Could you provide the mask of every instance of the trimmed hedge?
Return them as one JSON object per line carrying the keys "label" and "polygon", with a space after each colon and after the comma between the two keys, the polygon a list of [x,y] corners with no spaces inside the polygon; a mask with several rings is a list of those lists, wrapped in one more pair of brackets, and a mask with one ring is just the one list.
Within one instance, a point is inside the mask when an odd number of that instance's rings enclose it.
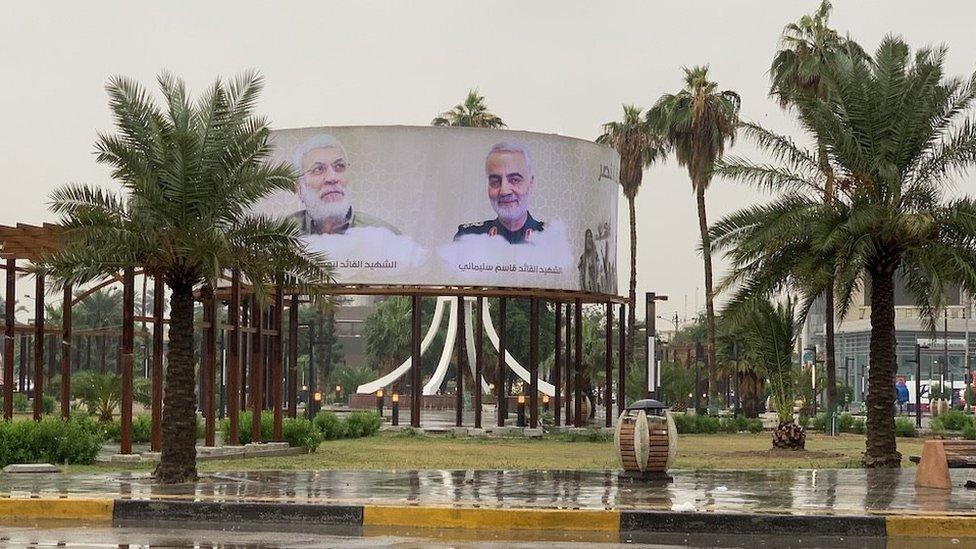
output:
{"label": "trimmed hedge", "polygon": [[322,433],[324,440],[336,440],[344,438],[359,438],[373,436],[379,431],[382,420],[376,412],[370,411],[359,411],[351,413],[343,420],[334,413],[327,411],[320,411],[313,420],[315,427]]}
{"label": "trimmed hedge", "polygon": [[72,419],[64,422],[58,418],[48,417],[38,422],[30,421],[0,422],[0,467],[15,463],[36,463],[43,462],[59,464],[92,464],[101,447],[103,440],[102,434],[95,424],[87,419]]}
{"label": "trimmed hedge", "polygon": [[[282,440],[286,442],[292,447],[304,447],[313,452],[322,440],[321,434],[310,421],[300,418],[282,418]],[[251,411],[244,411],[239,414],[239,443],[243,445],[251,442],[251,423],[253,415]],[[261,441],[268,441],[273,440],[274,412],[266,411],[261,413]],[[219,422],[218,428],[222,433],[225,441],[229,439],[229,418],[225,418]]]}
{"label": "trimmed hedge", "polygon": [[761,419],[746,418],[741,416],[733,418],[719,418],[703,415],[678,414],[672,414],[678,434],[712,434],[720,432],[735,433],[746,431],[753,433],[760,433],[763,428]]}

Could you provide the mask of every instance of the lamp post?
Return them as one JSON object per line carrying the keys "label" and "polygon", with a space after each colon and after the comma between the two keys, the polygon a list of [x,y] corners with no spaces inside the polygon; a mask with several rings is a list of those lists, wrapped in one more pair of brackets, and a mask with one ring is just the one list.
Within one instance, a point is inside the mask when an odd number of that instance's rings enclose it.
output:
{"label": "lamp post", "polygon": [[309,331],[309,349],[308,372],[308,394],[317,396],[309,400],[307,414],[309,420],[313,419],[318,412],[318,406],[321,401],[321,393],[317,391],[316,372],[314,361],[315,332],[314,323],[299,323],[298,328],[307,328]]}
{"label": "lamp post", "polygon": [[920,354],[922,348],[929,348],[929,346],[920,344],[916,340],[915,351],[915,357],[914,361],[916,366],[916,376],[915,383],[916,387],[915,392],[915,405],[916,425],[917,429],[921,427],[921,420],[922,416],[921,411],[921,386],[920,381],[921,375]]}
{"label": "lamp post", "polygon": [[391,418],[393,426],[399,426],[399,395],[397,392],[393,392],[391,396]]}
{"label": "lamp post", "polygon": [[655,325],[656,315],[656,301],[665,301],[669,298],[665,295],[657,295],[653,292],[647,292],[645,295],[645,317],[647,342],[646,351],[645,386],[646,398],[651,398],[659,392],[660,378],[656,357],[656,329]]}
{"label": "lamp post", "polygon": [[696,415],[700,413],[700,363],[702,352],[702,346],[701,342],[696,342],[695,353],[695,379],[694,402],[695,411]]}
{"label": "lamp post", "polygon": [[378,415],[382,418],[383,417],[384,397],[384,392],[382,388],[376,391],[376,403],[377,411]]}
{"label": "lamp post", "polygon": [[519,394],[517,398],[517,426],[521,427],[525,427],[526,424],[525,419],[525,398],[524,394]]}
{"label": "lamp post", "polygon": [[338,404],[341,398],[342,390],[342,386],[337,384],[335,387],[335,400],[336,404]]}
{"label": "lamp post", "polygon": [[542,402],[544,411],[549,411],[549,404],[550,400],[548,395],[544,394],[543,394],[542,398]]}

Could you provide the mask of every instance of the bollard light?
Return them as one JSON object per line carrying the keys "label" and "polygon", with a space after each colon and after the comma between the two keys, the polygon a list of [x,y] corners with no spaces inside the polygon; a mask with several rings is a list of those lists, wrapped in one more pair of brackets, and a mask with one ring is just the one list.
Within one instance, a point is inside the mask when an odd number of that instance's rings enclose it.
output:
{"label": "bollard light", "polygon": [[517,396],[517,426],[522,427],[526,427],[525,416],[525,396],[521,394]]}
{"label": "bollard light", "polygon": [[376,403],[378,415],[383,418],[383,390],[379,389],[376,393]]}
{"label": "bollard light", "polygon": [[317,414],[321,404],[322,398],[322,393],[316,390],[313,394],[313,401],[311,407],[310,405],[311,410],[310,417],[314,417]]}
{"label": "bollard light", "polygon": [[392,426],[398,426],[399,422],[399,393],[393,392],[391,396],[392,416]]}
{"label": "bollard light", "polygon": [[550,400],[548,395],[543,394],[542,399],[543,409],[546,411],[550,410],[549,409],[549,404]]}
{"label": "bollard light", "polygon": [[336,385],[335,388],[335,399],[337,403],[341,398],[342,389],[341,385]]}

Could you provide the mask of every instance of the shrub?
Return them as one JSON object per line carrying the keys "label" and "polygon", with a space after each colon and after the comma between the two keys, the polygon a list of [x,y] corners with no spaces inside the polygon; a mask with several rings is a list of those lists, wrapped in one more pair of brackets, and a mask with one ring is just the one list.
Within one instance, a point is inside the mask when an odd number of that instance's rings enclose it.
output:
{"label": "shrub", "polygon": [[121,425],[119,419],[112,419],[114,420],[97,423],[100,428],[104,439],[110,441],[117,443],[121,441]]}
{"label": "shrub", "polygon": [[24,412],[28,411],[29,407],[29,400],[26,394],[20,393],[15,393],[13,399],[13,405],[14,411],[19,412]]}
{"label": "shrub", "polygon": [[396,432],[394,436],[406,438],[411,438],[424,437],[425,435],[424,430],[411,427],[405,427]]}
{"label": "shrub", "polygon": [[965,412],[957,410],[950,410],[941,414],[932,420],[932,425],[939,424],[943,430],[954,431],[961,431],[965,426],[973,421],[972,416]]}
{"label": "shrub", "polygon": [[695,427],[694,416],[681,413],[672,414],[672,418],[675,423],[676,429],[679,434],[688,434],[695,433]]}
{"label": "shrub", "polygon": [[818,413],[813,417],[809,419],[808,426],[804,426],[804,428],[810,430],[810,429],[819,431],[826,432],[827,428],[827,418],[826,413]]}
{"label": "shrub", "polygon": [[720,423],[718,418],[705,415],[696,415],[695,417],[696,432],[704,434],[713,434],[718,432]]}
{"label": "shrub", "polygon": [[313,420],[315,426],[321,433],[325,440],[335,440],[345,438],[346,434],[346,423],[341,420],[335,413],[323,410],[318,413]]}
{"label": "shrub", "polygon": [[962,431],[962,435],[964,439],[969,440],[976,440],[976,424],[971,422],[966,425]]}
{"label": "shrub", "polygon": [[916,426],[914,421],[907,418],[900,417],[895,419],[895,434],[899,437],[916,437]]}
{"label": "shrub", "polygon": [[801,426],[805,430],[810,428],[811,422],[811,418],[806,415],[801,413],[796,419],[796,423]]}
{"label": "shrub", "polygon": [[852,433],[860,434],[864,434],[866,431],[866,423],[864,418],[858,417],[853,419],[851,430]]}
{"label": "shrub", "polygon": [[13,463],[30,463],[45,462],[62,464],[91,464],[101,448],[102,438],[100,433],[92,429],[86,420],[70,420],[66,422],[56,418],[50,417],[38,421],[0,422],[0,467]]}
{"label": "shrub", "polygon": [[381,419],[377,413],[372,411],[360,411],[349,414],[346,423],[347,436],[351,438],[369,437],[377,433],[381,425]]}
{"label": "shrub", "polygon": [[746,429],[751,433],[761,433],[763,430],[763,423],[761,419],[755,418],[747,418],[747,425]]}
{"label": "shrub", "polygon": [[55,408],[57,402],[55,398],[51,396],[45,395],[42,398],[42,409],[44,414],[54,414]]}
{"label": "shrub", "polygon": [[292,447],[303,447],[309,450],[310,452],[314,452],[322,441],[322,434],[311,421],[303,418],[285,418],[282,423],[282,438]]}
{"label": "shrub", "polygon": [[554,436],[553,439],[565,442],[609,442],[614,440],[614,433],[605,431],[594,427],[588,427],[585,431],[579,432],[565,432]]}

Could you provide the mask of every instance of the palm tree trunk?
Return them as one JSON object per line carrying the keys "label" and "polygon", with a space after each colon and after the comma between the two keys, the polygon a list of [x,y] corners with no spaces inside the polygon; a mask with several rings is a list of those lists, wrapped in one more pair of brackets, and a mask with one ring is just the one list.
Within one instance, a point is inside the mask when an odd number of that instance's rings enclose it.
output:
{"label": "palm tree trunk", "polygon": [[[628,198],[630,229],[630,269],[629,296],[630,304],[627,321],[628,325],[626,357],[628,363],[633,361],[635,341],[636,307],[636,264],[637,242],[635,197],[631,196]],[[647,326],[653,323],[647,322]]]}
{"label": "palm tree trunk", "polygon": [[716,414],[718,410],[718,397],[716,377],[716,335],[713,299],[713,279],[710,244],[705,204],[705,185],[702,180],[695,185],[705,274],[705,293],[708,342],[707,354],[708,360],[708,409],[710,414]]}
{"label": "palm tree trunk", "polygon": [[831,276],[825,295],[825,355],[824,362],[826,374],[826,397],[828,414],[832,417],[836,414],[838,400],[837,395],[835,354],[835,342],[834,338],[835,326],[835,322],[834,283],[834,278]]}
{"label": "palm tree trunk", "polygon": [[900,467],[901,455],[897,450],[894,429],[894,410],[895,342],[894,296],[893,276],[898,263],[897,259],[888,258],[869,268],[871,279],[871,325],[869,382],[867,402],[866,451],[863,457],[865,467]]}
{"label": "palm tree trunk", "polygon": [[157,481],[165,484],[189,482],[197,479],[196,463],[195,378],[193,357],[194,351],[194,318],[192,285],[184,283],[171,285],[171,313],[162,423],[162,453],[156,472]]}

